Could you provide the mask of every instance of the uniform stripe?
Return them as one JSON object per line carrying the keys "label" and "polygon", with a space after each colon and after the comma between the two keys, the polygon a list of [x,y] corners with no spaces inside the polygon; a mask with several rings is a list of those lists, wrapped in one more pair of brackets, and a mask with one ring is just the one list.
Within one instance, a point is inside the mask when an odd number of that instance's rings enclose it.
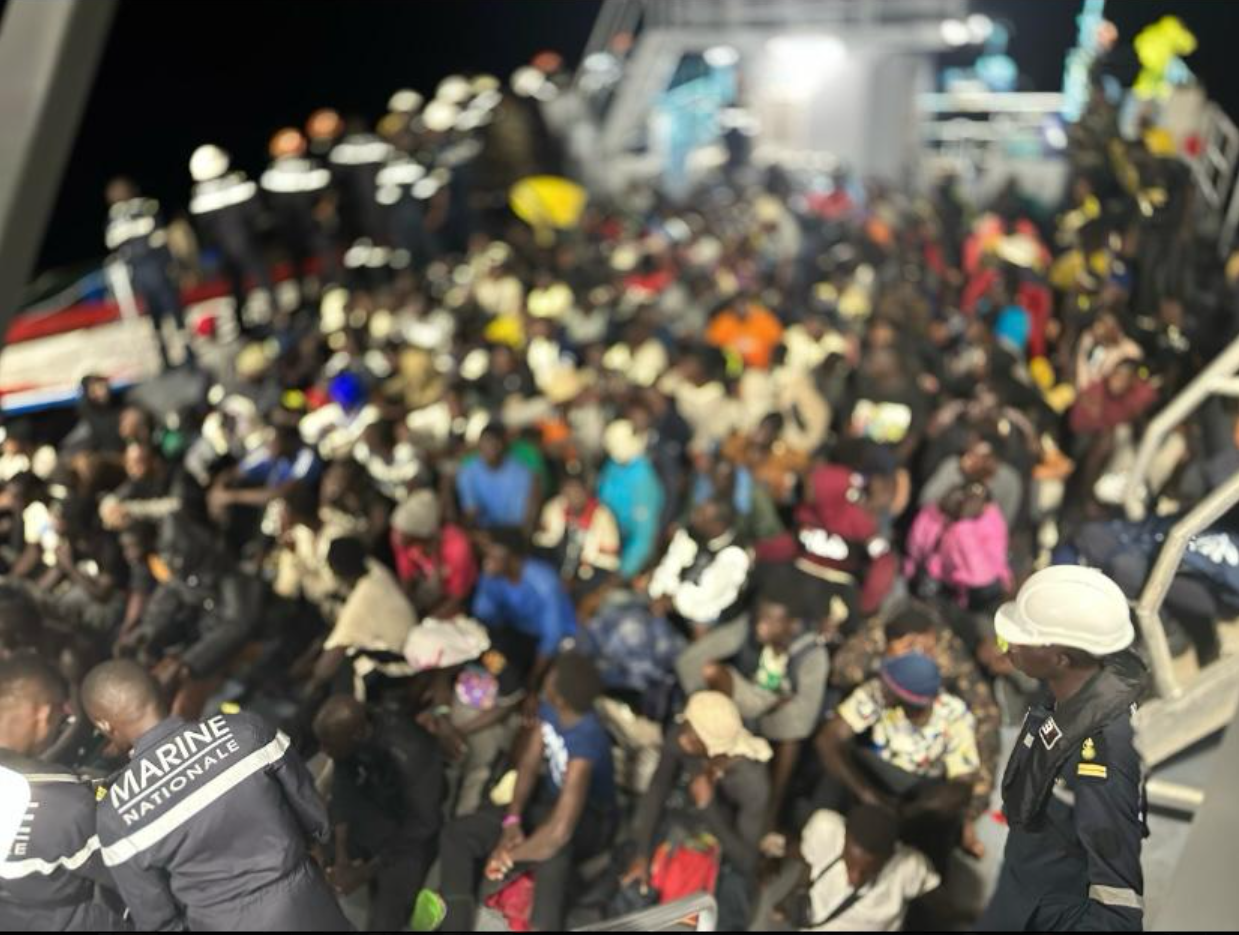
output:
{"label": "uniform stripe", "polygon": [[1104,905],[1113,907],[1133,909],[1143,911],[1144,906],[1142,897],[1130,888],[1117,888],[1095,885],[1090,887],[1089,898]]}
{"label": "uniform stripe", "polygon": [[29,782],[39,784],[52,784],[56,783],[69,784],[82,784],[83,780],[76,776],[69,774],[25,774],[24,778]]}
{"label": "uniform stripe", "polygon": [[237,762],[227,770],[188,796],[149,825],[103,848],[104,864],[109,867],[118,866],[158,843],[186,822],[220,799],[247,778],[282,759],[289,746],[289,739],[281,732],[269,744]]}
{"label": "uniform stripe", "polygon": [[1080,776],[1095,778],[1108,778],[1108,768],[1103,765],[1080,764],[1077,771]]}
{"label": "uniform stripe", "polygon": [[65,856],[52,861],[36,858],[0,863],[0,879],[12,881],[36,875],[49,876],[60,868],[70,872],[79,869],[100,849],[100,842],[97,836],[92,836],[78,853]]}

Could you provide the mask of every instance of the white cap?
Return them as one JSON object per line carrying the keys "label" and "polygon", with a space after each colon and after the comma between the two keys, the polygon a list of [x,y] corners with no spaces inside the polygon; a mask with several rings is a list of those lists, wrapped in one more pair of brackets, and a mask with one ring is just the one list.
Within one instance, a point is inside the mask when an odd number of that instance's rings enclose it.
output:
{"label": "white cap", "polygon": [[198,147],[192,154],[189,166],[191,177],[197,182],[209,181],[223,176],[228,170],[230,166],[230,158],[227,153],[217,146],[209,144]]}
{"label": "white cap", "polygon": [[1081,650],[1096,656],[1110,655],[1128,649],[1136,639],[1127,597],[1116,583],[1096,569],[1069,565],[1048,567],[1029,578],[1013,601],[1005,604],[998,610],[995,623],[998,637],[1010,644],[1021,646],[1061,646]]}

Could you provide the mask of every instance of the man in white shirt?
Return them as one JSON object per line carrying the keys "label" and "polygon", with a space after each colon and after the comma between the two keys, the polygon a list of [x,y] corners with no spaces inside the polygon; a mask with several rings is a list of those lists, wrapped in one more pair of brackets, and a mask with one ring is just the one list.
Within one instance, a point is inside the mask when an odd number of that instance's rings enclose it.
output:
{"label": "man in white shirt", "polygon": [[925,855],[898,841],[898,822],[893,814],[879,807],[861,805],[851,811],[846,820],[840,814],[822,809],[812,816],[802,834],[800,852],[809,869],[808,918],[801,921],[805,931],[900,931],[911,902],[935,890],[942,882]]}
{"label": "man in white shirt", "polygon": [[655,601],[656,612],[663,613],[673,610],[688,622],[696,636],[700,637],[717,625],[734,619],[742,610],[740,603],[745,594],[753,564],[752,552],[737,542],[735,513],[731,504],[723,500],[709,500],[694,509],[688,528],[679,530],[673,538],[649,582],[647,595]]}

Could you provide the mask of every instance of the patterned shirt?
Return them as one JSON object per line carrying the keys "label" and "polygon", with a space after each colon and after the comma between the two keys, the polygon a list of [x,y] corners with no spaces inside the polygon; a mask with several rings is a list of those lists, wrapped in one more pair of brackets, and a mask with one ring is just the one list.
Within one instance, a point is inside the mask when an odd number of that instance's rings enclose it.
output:
{"label": "patterned shirt", "polygon": [[[975,720],[977,744],[980,754],[981,764],[968,814],[973,819],[987,812],[995,785],[1000,751],[1001,714],[990,685],[960,638],[952,631],[944,629],[939,631],[932,657],[941,672],[944,687],[952,694],[963,700]],[[883,622],[876,618],[849,639],[831,657],[830,681],[832,686],[847,693],[877,675],[887,649]]]}
{"label": "patterned shirt", "polygon": [[881,680],[873,680],[861,686],[839,706],[837,713],[857,735],[870,733],[872,746],[883,760],[900,769],[919,776],[951,780],[976,775],[980,766],[975,734],[975,722],[962,699],[942,692],[935,701],[929,721],[921,727],[911,722],[902,706],[888,706]]}

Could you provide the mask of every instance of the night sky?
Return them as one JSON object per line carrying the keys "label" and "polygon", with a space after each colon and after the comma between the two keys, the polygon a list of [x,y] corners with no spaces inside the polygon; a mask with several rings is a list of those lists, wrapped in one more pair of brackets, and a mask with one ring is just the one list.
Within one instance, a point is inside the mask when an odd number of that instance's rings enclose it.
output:
{"label": "night sky", "polygon": [[[168,207],[184,205],[188,194],[187,156],[200,143],[217,142],[230,151],[237,165],[254,175],[263,167],[270,132],[282,125],[301,125],[314,108],[325,106],[375,119],[383,113],[390,92],[407,85],[431,93],[440,78],[457,71],[490,71],[504,79],[541,49],[556,49],[574,63],[586,41],[601,0],[334,0],[251,0],[245,3],[122,1],[39,260],[40,270],[101,257],[105,180],[118,173],[128,173]],[[1189,64],[1238,119],[1239,83],[1232,76],[1228,22],[1237,6],[1220,0],[1110,0],[1107,11],[1128,41],[1141,26],[1170,11],[1181,16],[1203,43]],[[1060,86],[1063,55],[1074,41],[1078,0],[981,0],[975,7],[1013,26],[1012,52],[1034,90],[1055,90]]]}

